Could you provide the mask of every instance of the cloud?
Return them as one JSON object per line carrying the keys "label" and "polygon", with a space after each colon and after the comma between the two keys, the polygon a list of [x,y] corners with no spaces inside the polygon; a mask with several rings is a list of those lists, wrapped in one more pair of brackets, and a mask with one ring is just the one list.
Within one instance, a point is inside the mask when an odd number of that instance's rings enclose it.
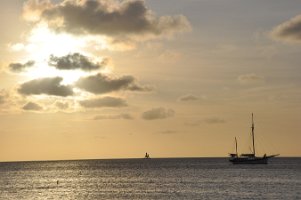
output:
{"label": "cloud", "polygon": [[264,77],[257,75],[253,73],[249,74],[246,74],[238,76],[238,80],[242,83],[251,83],[260,82],[264,81]]}
{"label": "cloud", "polygon": [[23,8],[23,18],[28,21],[37,21],[39,20],[42,13],[47,9],[51,9],[53,6],[50,0],[29,0],[25,2]]}
{"label": "cloud", "polygon": [[57,108],[62,109],[60,110],[65,110],[69,108],[69,104],[66,102],[56,102],[55,104]]}
{"label": "cloud", "polygon": [[145,86],[147,87],[140,86],[135,83],[135,81],[134,77],[130,76],[124,76],[117,78],[111,78],[105,75],[98,73],[98,74],[86,77],[81,78],[76,82],[76,86],[86,91],[96,94],[100,94],[107,93],[120,90],[141,91],[150,91],[151,89],[152,88]]}
{"label": "cloud", "polygon": [[159,58],[161,61],[162,62],[178,62],[180,58],[181,59],[182,58],[182,54],[179,52],[172,50],[166,50],[161,54],[160,54]]}
{"label": "cloud", "polygon": [[197,97],[197,96],[189,94],[188,94],[186,95],[185,95],[179,98],[179,101],[185,102],[190,101],[196,101],[200,99]]}
{"label": "cloud", "polygon": [[104,59],[101,63],[95,63],[91,62],[89,58],[85,56],[78,53],[73,53],[75,54],[69,54],[65,56],[59,57],[54,56],[52,55],[50,56],[49,65],[61,70],[69,70],[80,69],[86,71],[98,70],[102,68],[108,63],[108,59]]}
{"label": "cloud", "polygon": [[79,101],[80,105],[86,108],[91,108],[108,107],[123,107],[127,106],[127,102],[123,99],[121,98],[111,97],[107,96],[109,97],[103,97],[94,99]]}
{"label": "cloud", "polygon": [[227,122],[223,119],[216,117],[210,117],[212,118],[207,118],[200,120],[192,121],[185,123],[186,125],[191,126],[200,126],[202,124],[220,124],[225,123]]}
{"label": "cloud", "polygon": [[223,123],[227,122],[223,119],[215,117],[211,118],[208,118],[203,120],[205,123],[210,124],[216,124]]}
{"label": "cloud", "polygon": [[95,120],[99,120],[114,119],[123,119],[130,120],[135,119],[129,114],[120,114],[116,115],[98,115],[93,118]]}
{"label": "cloud", "polygon": [[44,109],[39,105],[35,103],[31,102],[29,102],[22,107],[24,109],[22,110],[33,111],[39,111]]}
{"label": "cloud", "polygon": [[276,39],[292,42],[301,42],[301,15],[299,15],[277,26],[272,30],[271,35]]}
{"label": "cloud", "polygon": [[5,101],[6,97],[1,95],[0,96],[0,104],[3,104]]}
{"label": "cloud", "polygon": [[167,118],[172,117],[175,115],[175,111],[171,109],[167,109],[160,107],[158,108],[154,108],[150,110],[146,111],[143,113],[142,114],[142,118],[146,120],[150,120],[163,119]]}
{"label": "cloud", "polygon": [[18,90],[19,93],[26,95],[39,95],[43,94],[50,95],[58,96],[62,96],[64,97],[73,95],[73,91],[71,87],[69,86],[61,85],[60,83],[62,82],[63,78],[59,77],[56,77],[52,78],[44,78],[36,79],[23,83]]}
{"label": "cloud", "polygon": [[8,98],[8,94],[5,90],[1,90],[0,93],[0,105],[5,103],[7,98]]}
{"label": "cloud", "polygon": [[[49,4],[49,1],[45,0],[30,0],[25,5],[24,13],[25,19],[46,22],[53,29],[57,31],[62,31],[74,34],[87,34],[113,36],[130,36],[142,38],[143,37],[157,37],[171,35],[177,32],[183,32],[191,29],[190,24],[186,17],[182,15],[174,16],[164,16],[158,17],[149,9],[147,7],[144,0],[127,0],[123,1],[111,0],[70,0],[55,4]],[[35,16],[27,19],[26,16]]]}
{"label": "cloud", "polygon": [[174,130],[165,130],[158,133],[161,133],[159,134],[169,135],[178,133],[178,131]]}
{"label": "cloud", "polygon": [[8,98],[10,97],[10,95],[8,91],[4,89],[3,89],[1,90],[0,91],[0,105],[6,103]]}
{"label": "cloud", "polygon": [[23,64],[21,63],[13,63],[9,64],[8,68],[9,66],[10,71],[15,72],[21,72],[28,68],[33,66],[36,63],[33,61],[29,61]]}

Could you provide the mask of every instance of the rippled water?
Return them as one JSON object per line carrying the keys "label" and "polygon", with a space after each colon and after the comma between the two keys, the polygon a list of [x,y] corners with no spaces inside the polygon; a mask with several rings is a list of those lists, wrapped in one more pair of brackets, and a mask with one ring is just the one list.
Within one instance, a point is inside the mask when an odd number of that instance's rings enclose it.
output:
{"label": "rippled water", "polygon": [[93,160],[65,161],[30,162],[0,163],[0,199],[87,199],[274,199],[301,199],[301,158],[275,158],[267,165],[233,165],[224,158],[183,158],[181,159],[137,159]]}

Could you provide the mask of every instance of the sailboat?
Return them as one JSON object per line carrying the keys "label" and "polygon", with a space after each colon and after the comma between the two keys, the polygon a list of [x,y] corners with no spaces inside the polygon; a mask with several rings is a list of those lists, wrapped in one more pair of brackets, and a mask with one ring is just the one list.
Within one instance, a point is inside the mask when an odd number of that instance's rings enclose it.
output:
{"label": "sailboat", "polygon": [[146,159],[150,159],[150,157],[148,153],[146,151],[144,159],[145,158]]}
{"label": "sailboat", "polygon": [[233,163],[234,164],[268,164],[268,160],[273,157],[277,156],[280,154],[272,155],[267,155],[265,154],[261,157],[256,156],[255,145],[255,136],[254,132],[255,128],[254,124],[253,113],[252,114],[252,124],[251,128],[252,136],[252,153],[245,153],[240,155],[238,154],[237,145],[237,140],[235,136],[235,147],[236,151],[235,153],[231,153],[229,154],[230,156],[229,161]]}

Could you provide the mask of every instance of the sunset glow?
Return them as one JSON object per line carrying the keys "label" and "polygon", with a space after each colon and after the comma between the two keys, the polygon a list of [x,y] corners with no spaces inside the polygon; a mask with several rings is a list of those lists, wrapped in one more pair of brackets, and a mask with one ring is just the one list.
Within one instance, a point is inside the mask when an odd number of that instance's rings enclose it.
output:
{"label": "sunset glow", "polygon": [[[223,157],[233,150],[233,142],[235,137],[248,144],[251,112],[256,116],[256,131],[258,143],[258,153],[263,154],[267,151],[285,156],[300,156],[301,126],[299,122],[301,118],[300,27],[301,21],[299,4],[293,1],[227,1],[190,1],[176,0],[170,1],[128,0],[80,0],[12,0],[0,2],[2,30],[0,40],[1,65],[0,78],[0,161],[102,158],[117,158],[140,157],[149,151],[153,157]],[[245,145],[245,149],[249,151],[249,146]]]}

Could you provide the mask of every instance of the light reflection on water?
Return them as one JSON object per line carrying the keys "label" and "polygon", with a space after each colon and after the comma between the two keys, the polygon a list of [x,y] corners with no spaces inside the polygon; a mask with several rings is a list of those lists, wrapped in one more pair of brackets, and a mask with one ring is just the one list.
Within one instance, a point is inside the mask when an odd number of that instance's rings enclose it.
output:
{"label": "light reflection on water", "polygon": [[28,162],[4,163],[0,163],[0,199],[110,199],[301,199],[301,158],[276,158],[267,165],[233,165],[224,158],[183,158],[181,159],[148,159],[94,160],[68,161]]}

